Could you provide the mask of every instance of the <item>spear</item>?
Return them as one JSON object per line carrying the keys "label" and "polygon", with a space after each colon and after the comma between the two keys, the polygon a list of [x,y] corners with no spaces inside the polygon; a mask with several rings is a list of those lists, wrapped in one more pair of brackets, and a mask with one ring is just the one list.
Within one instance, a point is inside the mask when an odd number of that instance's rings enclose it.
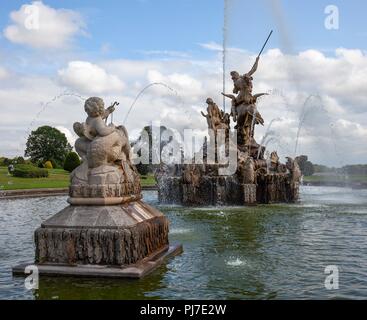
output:
{"label": "spear", "polygon": [[262,48],[258,56],[259,58],[263,52],[263,51],[265,48],[273,32],[273,30],[271,30],[271,31]]}

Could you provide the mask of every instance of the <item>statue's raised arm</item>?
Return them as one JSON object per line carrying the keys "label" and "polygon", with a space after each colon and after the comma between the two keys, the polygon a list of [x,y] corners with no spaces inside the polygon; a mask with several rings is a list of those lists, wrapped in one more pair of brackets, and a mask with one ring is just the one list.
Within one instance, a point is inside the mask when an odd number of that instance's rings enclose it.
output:
{"label": "statue's raised arm", "polygon": [[251,77],[257,70],[260,57],[258,56],[256,59],[256,60],[251,70],[246,74],[244,75],[247,77]]}

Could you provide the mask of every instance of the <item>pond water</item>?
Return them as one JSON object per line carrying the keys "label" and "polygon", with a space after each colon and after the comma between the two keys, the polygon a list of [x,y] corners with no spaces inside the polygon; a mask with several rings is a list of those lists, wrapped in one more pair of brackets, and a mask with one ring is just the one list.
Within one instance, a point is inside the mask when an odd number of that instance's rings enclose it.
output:
{"label": "pond water", "polygon": [[[139,280],[103,280],[64,278],[41,278],[39,290],[29,291],[24,288],[24,278],[12,278],[10,266],[32,261],[34,257],[33,232],[43,221],[66,206],[66,197],[41,198],[0,201],[0,299],[280,299],[367,299],[367,190],[356,190],[328,187],[302,187],[300,203],[288,205],[260,205],[255,207],[197,208],[185,208],[177,206],[160,206],[157,202],[157,195],[155,191],[144,192],[145,201],[157,207],[167,215],[171,222],[170,241],[183,243],[184,253],[172,259],[146,278]],[[339,290],[325,290],[325,268],[329,265],[336,265],[339,269]]]}

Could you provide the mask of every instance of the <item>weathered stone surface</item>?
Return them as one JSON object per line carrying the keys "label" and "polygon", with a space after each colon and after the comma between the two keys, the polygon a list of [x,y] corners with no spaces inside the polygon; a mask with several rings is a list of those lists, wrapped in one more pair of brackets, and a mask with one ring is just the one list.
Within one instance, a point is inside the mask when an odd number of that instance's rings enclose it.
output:
{"label": "weathered stone surface", "polygon": [[81,199],[107,199],[114,198],[114,201],[97,201],[91,200],[90,205],[100,204],[101,205],[113,205],[120,202],[115,199],[120,198],[128,199],[127,196],[140,196],[141,190],[140,177],[135,167],[130,160],[130,147],[128,135],[126,128],[122,126],[107,125],[105,121],[108,116],[113,113],[115,104],[105,110],[103,100],[96,97],[92,97],[85,101],[85,110],[88,116],[84,123],[74,123],[74,131],[79,137],[75,145],[76,150],[84,162],[71,173],[71,184],[69,193],[70,197],[69,203],[77,205],[80,204],[88,204],[86,200],[75,200],[72,198]]}
{"label": "weathered stone surface", "polygon": [[133,264],[168,245],[168,221],[161,212],[140,201],[123,206],[87,207],[69,206],[42,224],[41,228],[35,230],[36,258],[36,263],[81,264],[114,265],[126,265]]}
{"label": "weathered stone surface", "polygon": [[[139,279],[149,274],[157,268],[168,259],[183,252],[182,244],[173,244],[154,253],[135,264],[124,266],[96,265],[75,265],[53,264],[37,264],[38,270],[40,276],[62,276],[73,277],[104,278],[128,278]],[[25,276],[25,269],[33,263],[25,263],[12,268],[13,275],[20,276]],[[41,286],[39,290],[48,290]]]}

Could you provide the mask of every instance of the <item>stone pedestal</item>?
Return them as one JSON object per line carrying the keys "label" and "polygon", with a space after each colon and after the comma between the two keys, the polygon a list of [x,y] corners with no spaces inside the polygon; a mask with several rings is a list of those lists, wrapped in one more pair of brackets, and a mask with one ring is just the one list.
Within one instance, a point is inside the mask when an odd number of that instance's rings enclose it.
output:
{"label": "stone pedestal", "polygon": [[244,204],[250,205],[252,204],[256,204],[257,200],[257,193],[256,184],[245,184],[243,185],[244,195]]}
{"label": "stone pedestal", "polygon": [[[169,228],[168,219],[158,210],[141,201],[135,201],[117,206],[69,206],[64,209],[43,223],[35,232],[35,262],[41,275],[47,275],[51,276],[62,275],[84,277],[115,277],[139,278],[151,272],[168,258],[182,252],[182,245],[169,246],[168,236]],[[25,267],[34,263],[13,267],[13,274],[24,275]]]}
{"label": "stone pedestal", "polygon": [[140,201],[136,201],[125,205],[117,206],[69,206],[45,222],[35,231],[36,263],[81,264],[108,265],[123,266],[136,263],[155,252],[168,246],[168,220],[161,212]]}

